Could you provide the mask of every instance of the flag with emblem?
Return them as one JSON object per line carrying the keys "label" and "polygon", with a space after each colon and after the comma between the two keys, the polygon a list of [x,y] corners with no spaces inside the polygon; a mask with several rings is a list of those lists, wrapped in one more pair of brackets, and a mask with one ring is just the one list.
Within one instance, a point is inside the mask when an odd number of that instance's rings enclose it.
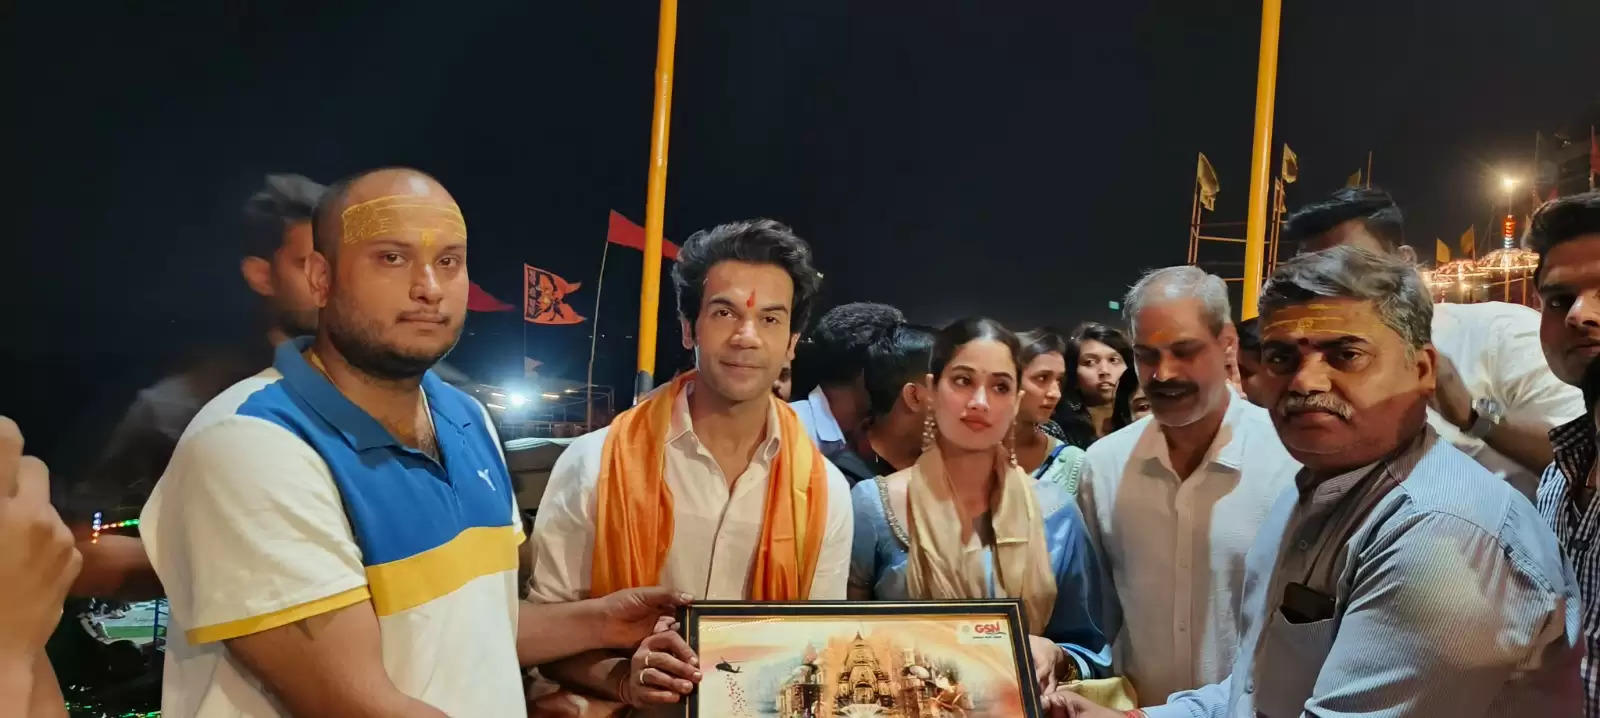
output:
{"label": "flag with emblem", "polygon": [[568,325],[581,323],[586,319],[578,314],[567,304],[567,297],[578,290],[583,284],[570,282],[547,270],[524,264],[524,320],[530,323],[552,325]]}

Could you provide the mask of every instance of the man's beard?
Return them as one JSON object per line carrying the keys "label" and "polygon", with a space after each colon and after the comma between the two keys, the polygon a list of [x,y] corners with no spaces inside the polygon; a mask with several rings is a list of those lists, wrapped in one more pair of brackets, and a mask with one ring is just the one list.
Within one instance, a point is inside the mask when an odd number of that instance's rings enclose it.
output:
{"label": "man's beard", "polygon": [[1579,382],[1579,387],[1583,394],[1586,406],[1593,412],[1596,401],[1600,399],[1600,357],[1590,361],[1585,370]]}
{"label": "man's beard", "polygon": [[389,381],[411,380],[421,376],[452,350],[460,335],[460,327],[448,346],[439,351],[421,354],[409,353],[382,343],[375,323],[356,321],[345,322],[335,313],[325,312],[321,317],[329,339],[347,363],[370,376]]}

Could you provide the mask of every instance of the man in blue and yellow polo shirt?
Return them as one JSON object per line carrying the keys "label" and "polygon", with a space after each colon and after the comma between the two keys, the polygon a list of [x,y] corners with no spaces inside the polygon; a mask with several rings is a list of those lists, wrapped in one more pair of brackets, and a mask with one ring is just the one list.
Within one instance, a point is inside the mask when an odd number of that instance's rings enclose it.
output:
{"label": "man in blue and yellow polo shirt", "polygon": [[364,173],[332,187],[318,206],[313,228],[316,250],[307,268],[320,313],[318,334],[279,345],[273,367],[228,389],[202,409],[185,432],[142,514],[143,535],[153,563],[169,593],[172,615],[162,707],[167,716],[525,716],[519,667],[589,650],[632,647],[684,597],[658,588],[545,607],[517,601],[518,546],[524,539],[506,465],[483,407],[429,370],[457,341],[464,321],[468,285],[465,220],[453,199],[434,179],[414,170],[388,169]]}

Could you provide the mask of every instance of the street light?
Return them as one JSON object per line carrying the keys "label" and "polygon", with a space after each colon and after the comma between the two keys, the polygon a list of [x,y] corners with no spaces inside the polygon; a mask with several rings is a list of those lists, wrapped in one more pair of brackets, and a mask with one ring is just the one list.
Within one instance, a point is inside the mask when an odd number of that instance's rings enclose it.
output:
{"label": "street light", "polygon": [[1509,175],[1502,175],[1501,179],[1502,189],[1509,195],[1518,183],[1517,179]]}

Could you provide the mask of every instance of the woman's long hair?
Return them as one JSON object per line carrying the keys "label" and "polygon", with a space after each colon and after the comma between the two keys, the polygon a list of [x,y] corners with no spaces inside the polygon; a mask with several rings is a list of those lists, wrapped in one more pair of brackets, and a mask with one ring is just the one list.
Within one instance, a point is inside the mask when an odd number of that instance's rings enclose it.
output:
{"label": "woman's long hair", "polygon": [[1083,344],[1088,341],[1098,341],[1112,348],[1123,358],[1126,374],[1133,369],[1132,346],[1126,336],[1119,330],[1097,322],[1084,322],[1074,330],[1067,344],[1065,356],[1068,376],[1063,382],[1062,399],[1057,408],[1055,417],[1066,436],[1066,442],[1085,449],[1097,439],[1097,433],[1089,416],[1077,375],[1077,369]]}

